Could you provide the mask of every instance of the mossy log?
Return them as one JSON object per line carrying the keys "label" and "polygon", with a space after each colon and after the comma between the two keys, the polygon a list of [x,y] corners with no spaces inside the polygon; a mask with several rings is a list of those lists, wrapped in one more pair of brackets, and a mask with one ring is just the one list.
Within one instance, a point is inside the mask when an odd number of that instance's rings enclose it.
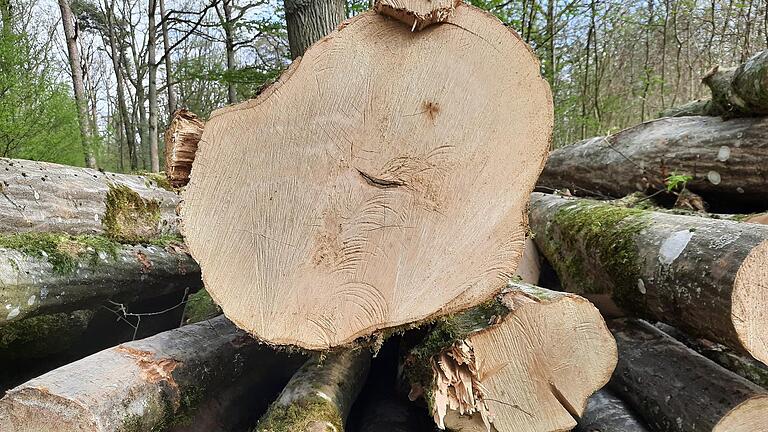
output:
{"label": "mossy log", "polygon": [[741,352],[747,352],[762,362],[768,362],[768,316],[764,313],[768,302],[768,226],[764,225],[639,210],[594,201],[533,193],[530,206],[530,225],[540,251],[555,268],[565,290],[584,295],[589,299],[611,300],[626,313],[668,322],[689,333],[725,344]]}
{"label": "mossy log", "polygon": [[710,205],[723,208],[735,205],[747,208],[768,208],[768,144],[765,138],[768,133],[768,118],[744,118],[725,121],[717,117],[679,117],[653,120],[606,137],[595,137],[552,151],[538,182],[539,187],[550,189],[568,189],[576,195],[582,195],[620,198],[638,191],[656,191],[666,189],[666,179],[673,174],[692,177],[685,186],[691,191],[702,196]]}
{"label": "mossy log", "polygon": [[164,136],[165,144],[165,159],[166,173],[168,180],[173,187],[182,187],[188,183],[191,169],[202,133],[204,129],[204,122],[197,115],[186,109],[179,109],[174,113]]}
{"label": "mossy log", "polygon": [[[95,354],[52,371],[10,390],[0,402],[0,430],[20,432],[55,432],[68,431],[97,432],[118,431],[125,432],[164,431],[179,425],[195,425],[199,415],[205,417],[212,415],[205,408],[230,386],[242,386],[246,381],[264,400],[276,393],[302,361],[299,357],[276,352],[258,343],[223,317],[169,331],[145,339],[124,344]],[[254,414],[238,405],[241,416]],[[220,419],[229,422],[233,419]]]}
{"label": "mossy log", "polygon": [[698,354],[646,322],[640,321],[619,320],[609,323],[619,349],[619,360],[611,382],[610,388],[638,412],[652,429],[658,432],[753,432],[765,430],[768,420],[768,392],[755,384],[727,370]]}
{"label": "mossy log", "polygon": [[674,117],[697,116],[719,115],[719,111],[713,109],[713,103],[708,99],[703,99],[701,100],[695,100],[679,106],[668,108],[659,113],[658,117]]}
{"label": "mossy log", "polygon": [[19,234],[0,237],[0,327],[32,316],[85,309],[97,306],[108,300],[124,303],[156,297],[190,288],[195,292],[201,285],[199,267],[179,244],[159,245],[122,245],[101,237],[83,236],[71,237],[66,235],[44,234]]}
{"label": "mossy log", "polygon": [[260,420],[254,432],[343,432],[344,424],[352,406],[368,376],[372,353],[363,350],[314,355],[296,372],[277,399]]}
{"label": "mossy log", "polygon": [[96,170],[34,161],[0,158],[0,233],[45,232],[55,232],[76,235],[87,234],[106,235],[118,241],[136,242],[165,235],[178,235],[178,218],[176,208],[180,201],[179,195],[170,190],[170,186],[162,174],[130,175],[103,172]]}
{"label": "mossy log", "polygon": [[703,339],[694,338],[688,335],[676,328],[665,323],[659,322],[654,325],[664,332],[710,360],[764,388],[768,389],[768,366],[756,360],[750,356],[740,354],[723,345]]}
{"label": "mossy log", "polygon": [[580,419],[578,425],[572,432],[650,432],[624,402],[613,394],[603,389],[594,394],[589,400],[585,411]]}
{"label": "mossy log", "polygon": [[424,397],[437,426],[459,431],[487,431],[490,425],[504,432],[555,431],[571,430],[585,408],[588,397],[608,381],[616,361],[615,344],[598,310],[583,298],[570,294],[551,291],[524,283],[510,282],[508,287],[493,301],[439,320],[422,340],[406,351],[402,359],[404,377],[410,386],[410,399]]}

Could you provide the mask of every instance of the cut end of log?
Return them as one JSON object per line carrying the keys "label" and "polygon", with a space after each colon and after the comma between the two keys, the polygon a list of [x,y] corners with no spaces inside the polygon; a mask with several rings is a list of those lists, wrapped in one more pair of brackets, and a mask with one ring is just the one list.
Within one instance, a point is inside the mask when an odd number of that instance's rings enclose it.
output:
{"label": "cut end of log", "polygon": [[73,400],[55,395],[50,394],[46,388],[28,388],[13,392],[13,399],[3,398],[0,402],[0,410],[3,414],[0,418],[0,430],[19,432],[49,432],[72,431],[95,432],[100,431],[92,414],[87,408]]}
{"label": "cut end of log", "polygon": [[768,423],[768,395],[760,395],[747,400],[739,405],[724,416],[720,422],[714,427],[713,432],[753,432],[763,430]]}
{"label": "cut end of log", "polygon": [[768,316],[766,309],[768,305],[768,239],[751,250],[736,273],[732,295],[732,321],[737,334],[745,349],[755,358],[763,363],[768,364]]}
{"label": "cut end of log", "polygon": [[412,31],[417,31],[433,24],[446,21],[453,13],[456,7],[462,3],[462,0],[376,0],[374,8],[378,13],[392,17],[404,23],[410,27]]}
{"label": "cut end of log", "polygon": [[185,109],[180,109],[175,112],[169,126],[165,133],[166,163],[166,170],[167,176],[173,187],[180,187],[188,184],[191,168],[204,127],[204,122],[195,114]]}

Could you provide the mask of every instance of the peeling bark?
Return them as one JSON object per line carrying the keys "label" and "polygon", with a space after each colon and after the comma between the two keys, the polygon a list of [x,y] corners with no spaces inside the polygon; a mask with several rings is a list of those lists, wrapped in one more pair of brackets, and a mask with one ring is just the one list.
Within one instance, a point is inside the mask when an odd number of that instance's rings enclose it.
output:
{"label": "peeling bark", "polygon": [[764,312],[768,301],[768,226],[756,224],[630,209],[594,201],[534,193],[530,205],[530,225],[540,251],[555,268],[565,290],[583,295],[591,299],[610,299],[626,313],[666,321],[689,333],[725,344],[741,352],[748,352],[762,362],[768,361],[768,318]]}
{"label": "peeling bark", "polygon": [[[231,421],[216,414],[226,412],[207,409],[229,386],[247,384],[261,392],[260,399],[266,399],[283,384],[298,365],[298,357],[277,353],[259,344],[223,317],[218,318],[162,333],[143,340],[127,343],[95,354],[52,371],[10,390],[0,402],[0,429],[18,432],[56,432],[65,431],[102,432],[112,431],[133,432],[159,430],[185,424],[193,430],[202,423],[212,424]],[[249,414],[240,406],[241,416]],[[216,421],[204,416],[216,415]]]}
{"label": "peeling bark", "polygon": [[609,323],[619,349],[619,360],[610,385],[611,390],[621,397],[638,412],[652,429],[659,432],[755,432],[764,429],[768,421],[768,392],[745,379],[721,367],[691,350],[646,322],[624,320]]}

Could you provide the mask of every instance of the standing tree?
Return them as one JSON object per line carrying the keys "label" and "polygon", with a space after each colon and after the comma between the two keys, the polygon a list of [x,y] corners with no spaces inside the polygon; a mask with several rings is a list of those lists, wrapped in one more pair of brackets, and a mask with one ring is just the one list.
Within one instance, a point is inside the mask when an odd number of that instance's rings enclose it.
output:
{"label": "standing tree", "polygon": [[292,59],[302,56],[308,47],[334,29],[345,17],[345,2],[341,0],[284,0],[285,13],[290,51]]}

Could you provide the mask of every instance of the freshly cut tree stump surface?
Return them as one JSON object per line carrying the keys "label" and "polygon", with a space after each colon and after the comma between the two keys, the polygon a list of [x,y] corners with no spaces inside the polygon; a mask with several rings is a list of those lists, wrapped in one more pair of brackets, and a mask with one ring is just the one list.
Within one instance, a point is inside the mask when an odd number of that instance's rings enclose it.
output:
{"label": "freshly cut tree stump surface", "polygon": [[438,427],[456,431],[487,431],[490,423],[496,430],[508,432],[550,432],[571,430],[583,411],[590,396],[607,383],[615,365],[617,356],[615,343],[597,309],[582,297],[553,291],[522,283],[510,282],[508,288],[493,301],[439,320],[423,340],[407,351],[403,360],[403,370],[411,388],[411,399],[425,397]]}
{"label": "freshly cut tree stump surface", "polygon": [[589,399],[586,409],[581,418],[578,425],[573,431],[576,432],[649,432],[649,431],[622,400],[605,390],[600,390]]}
{"label": "freshly cut tree stump surface", "polygon": [[121,241],[132,241],[164,235],[177,235],[179,219],[175,211],[180,201],[180,196],[162,186],[167,186],[165,177],[159,174],[131,175],[101,172],[97,170],[34,161],[0,158],[0,234],[31,232],[55,232],[75,235],[86,234],[107,235]]}
{"label": "freshly cut tree stump surface", "polygon": [[765,431],[768,424],[768,391],[721,367],[693,351],[645,321],[621,320],[609,323],[619,348],[619,360],[611,382],[611,389],[635,409],[655,432],[752,432]]}
{"label": "freshly cut tree stump surface", "polygon": [[530,224],[539,249],[557,271],[564,289],[591,298],[609,298],[627,313],[641,317],[650,317],[667,322],[691,334],[725,344],[741,352],[747,352],[764,363],[768,363],[768,227],[764,225],[632,209],[595,201],[534,193],[531,199]]}
{"label": "freshly cut tree stump surface", "polygon": [[733,205],[752,207],[762,210],[768,207],[768,143],[768,118],[743,118],[726,120],[716,117],[681,117],[659,119],[640,124],[607,137],[595,137],[556,149],[550,156],[538,182],[539,186],[550,189],[569,189],[576,195],[622,197],[638,191],[656,191],[666,188],[665,179],[672,174],[692,176],[686,187],[712,204],[727,207]]}
{"label": "freshly cut tree stump surface", "polygon": [[52,371],[10,390],[0,402],[0,430],[19,432],[123,432],[164,430],[178,422],[188,421],[193,424],[199,420],[195,417],[198,408],[204,408],[199,414],[205,416],[210,415],[208,401],[221,397],[229,388],[246,385],[260,389],[260,397],[265,398],[277,390],[300,365],[301,357],[276,352],[260,344],[222,316],[105,350]]}
{"label": "freshly cut tree stump surface", "polygon": [[514,273],[524,245],[524,209],[546,154],[552,130],[552,102],[547,83],[540,77],[538,61],[518,36],[489,14],[467,5],[459,5],[446,22],[415,33],[401,22],[370,12],[355,17],[312,47],[260,98],[214,112],[206,125],[185,195],[183,213],[185,237],[194,257],[201,264],[205,286],[227,316],[242,328],[270,343],[321,349],[343,345],[383,329],[419,322],[480,303],[496,294]]}

